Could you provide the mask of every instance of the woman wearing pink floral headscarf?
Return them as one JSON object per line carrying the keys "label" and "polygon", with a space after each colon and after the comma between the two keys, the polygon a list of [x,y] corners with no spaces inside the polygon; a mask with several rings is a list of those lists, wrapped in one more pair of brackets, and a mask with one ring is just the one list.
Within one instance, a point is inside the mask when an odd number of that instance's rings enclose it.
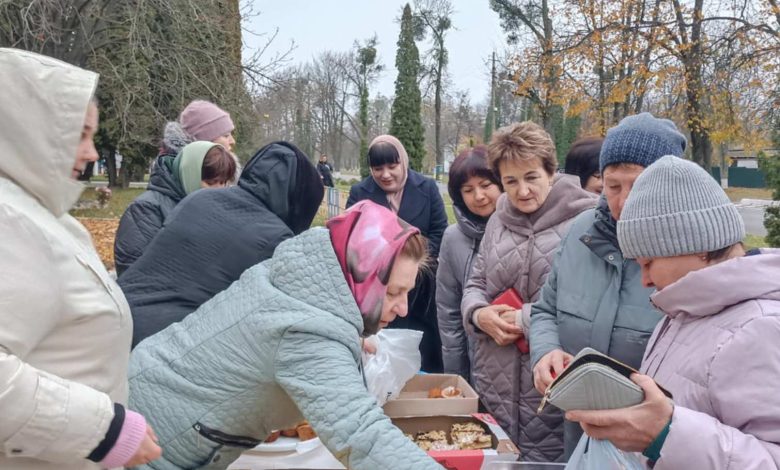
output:
{"label": "woman wearing pink floral headscarf", "polygon": [[[438,187],[435,181],[411,169],[407,152],[403,144],[393,135],[379,135],[371,142],[366,157],[372,174],[351,188],[346,206],[350,207],[360,201],[368,200],[390,209],[401,219],[420,230],[421,234],[428,240],[428,252],[434,264],[438,257],[441,240],[448,223],[443,201]],[[435,301],[435,265],[431,270],[418,277],[415,289],[410,297],[409,315],[396,321],[391,327],[417,330],[424,332],[420,347],[423,371],[434,373],[443,371],[442,354]]]}
{"label": "woman wearing pink floral headscarf", "polygon": [[150,417],[164,452],[158,467],[155,463],[143,468],[226,468],[246,449],[255,446],[275,430],[289,428],[306,418],[327,448],[350,469],[432,469],[441,468],[393,426],[366,389],[360,369],[361,351],[360,338],[377,332],[408,312],[407,297],[426,255],[426,241],[415,228],[400,220],[390,210],[365,200],[327,223],[327,228],[314,228],[278,245],[272,258],[247,270],[240,279],[184,319],[140,343],[132,353],[130,369],[131,407]]}

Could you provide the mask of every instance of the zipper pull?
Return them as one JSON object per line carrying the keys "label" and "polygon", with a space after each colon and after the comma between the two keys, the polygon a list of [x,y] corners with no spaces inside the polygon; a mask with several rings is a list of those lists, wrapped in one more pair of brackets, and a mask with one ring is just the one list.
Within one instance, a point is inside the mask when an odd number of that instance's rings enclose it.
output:
{"label": "zipper pull", "polygon": [[196,443],[196,448],[200,450],[201,448],[201,427],[199,423],[197,423],[192,427],[197,431],[198,431]]}
{"label": "zipper pull", "polygon": [[544,394],[540,403],[540,405],[537,410],[537,414],[540,414],[543,410],[546,405],[548,399],[551,392],[551,387],[548,387]]}

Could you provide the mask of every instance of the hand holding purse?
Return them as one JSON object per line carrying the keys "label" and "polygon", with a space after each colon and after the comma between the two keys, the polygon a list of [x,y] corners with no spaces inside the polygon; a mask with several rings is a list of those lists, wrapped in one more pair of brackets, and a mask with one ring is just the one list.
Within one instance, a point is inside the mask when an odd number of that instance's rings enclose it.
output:
{"label": "hand holding purse", "polygon": [[[490,305],[505,305],[520,310],[523,306],[523,300],[515,288],[509,288],[496,298]],[[524,334],[514,342],[519,351],[524,354],[528,354],[530,350],[528,341],[525,332],[523,332]]]}
{"label": "hand holding purse", "polygon": [[[630,375],[639,371],[591,348],[583,348],[572,360],[567,368],[549,384],[537,413],[540,413],[548,402],[565,411],[574,410],[597,410],[625,408],[639,404],[644,400],[644,391],[630,379]],[[672,399],[672,394],[659,385],[664,394]]]}

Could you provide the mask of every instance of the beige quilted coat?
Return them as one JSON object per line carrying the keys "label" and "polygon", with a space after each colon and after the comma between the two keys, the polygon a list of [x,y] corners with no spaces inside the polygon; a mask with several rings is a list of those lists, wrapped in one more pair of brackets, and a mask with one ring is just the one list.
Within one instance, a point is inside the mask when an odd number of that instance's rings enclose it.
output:
{"label": "beige quilted coat", "polygon": [[483,403],[507,432],[520,449],[522,460],[541,462],[557,461],[562,456],[563,446],[562,415],[550,406],[539,416],[536,412],[541,396],[534,390],[529,354],[521,354],[515,345],[500,347],[487,335],[474,326],[472,319],[474,311],[489,304],[508,288],[514,287],[526,303],[523,313],[526,318],[530,312],[530,304],[536,300],[550,270],[553,257],[573,218],[583,211],[596,205],[596,197],[582,190],[576,177],[565,175],[556,175],[552,189],[542,207],[530,215],[522,213],[513,207],[505,194],[500,197],[496,211],[488,222],[477,259],[466,287],[461,305],[466,331],[476,342],[472,369],[475,385]]}

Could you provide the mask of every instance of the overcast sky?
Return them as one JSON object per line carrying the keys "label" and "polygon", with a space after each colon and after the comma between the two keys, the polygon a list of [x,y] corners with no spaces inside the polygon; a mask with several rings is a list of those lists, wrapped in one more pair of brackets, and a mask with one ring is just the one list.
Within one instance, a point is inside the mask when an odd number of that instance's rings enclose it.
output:
{"label": "overcast sky", "polygon": [[[288,50],[293,40],[296,47],[290,56],[290,64],[308,62],[321,51],[348,51],[356,39],[363,40],[377,34],[379,41],[379,58],[385,69],[372,94],[379,92],[390,97],[394,92],[396,44],[400,27],[396,19],[400,17],[404,2],[392,0],[254,0],[253,5],[259,15],[247,21],[245,28],[260,33],[279,30],[277,38],[269,49],[270,53]],[[455,11],[452,21],[454,29],[449,31],[446,41],[450,59],[449,74],[452,90],[467,90],[473,103],[484,101],[489,90],[489,69],[486,64],[493,50],[501,51],[505,43],[505,36],[496,13],[489,8],[488,0],[452,0]],[[249,49],[260,47],[264,39],[245,34],[245,41]],[[421,54],[429,47],[429,43],[418,43]]]}

